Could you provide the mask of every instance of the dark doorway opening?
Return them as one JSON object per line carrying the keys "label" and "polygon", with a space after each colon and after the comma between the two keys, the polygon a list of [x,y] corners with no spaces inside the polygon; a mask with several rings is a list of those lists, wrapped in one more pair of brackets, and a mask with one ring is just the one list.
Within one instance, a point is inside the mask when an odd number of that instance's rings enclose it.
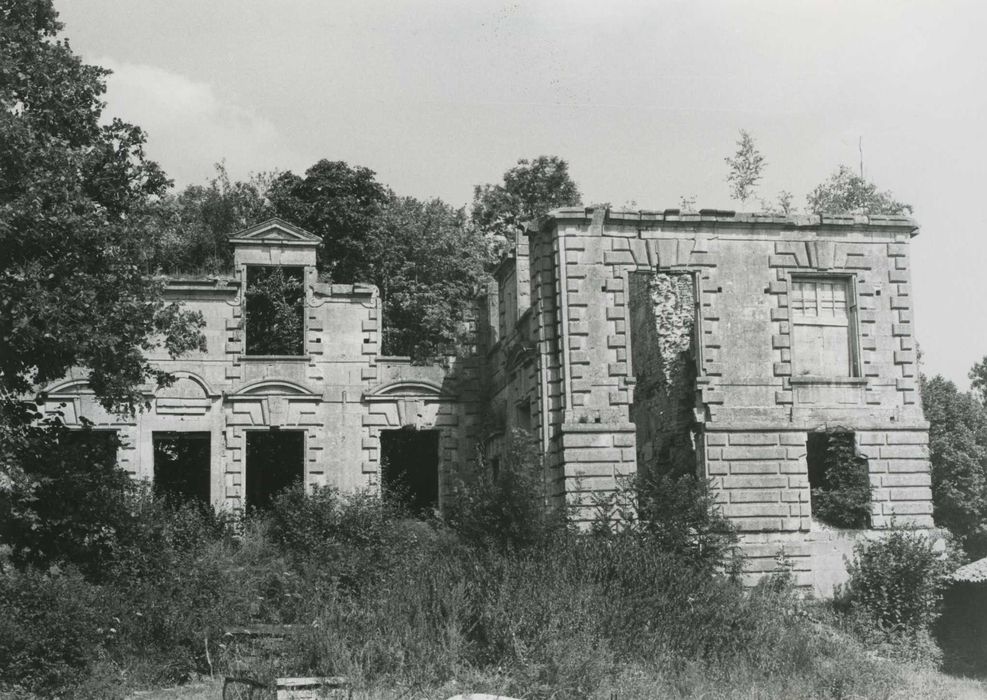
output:
{"label": "dark doorway opening", "polygon": [[169,500],[185,501],[194,500],[208,504],[210,500],[210,432],[154,432],[152,436],[154,455],[154,479],[153,484],[155,493]]}
{"label": "dark doorway opening", "polygon": [[247,431],[246,468],[246,505],[248,509],[253,508],[265,509],[271,506],[275,495],[286,488],[303,481],[304,471],[304,433],[300,431],[269,430],[271,431]]}
{"label": "dark doorway opening", "polygon": [[438,459],[439,435],[437,431],[388,430],[381,433],[382,488],[385,496],[397,498],[416,513],[428,513],[438,506]]}

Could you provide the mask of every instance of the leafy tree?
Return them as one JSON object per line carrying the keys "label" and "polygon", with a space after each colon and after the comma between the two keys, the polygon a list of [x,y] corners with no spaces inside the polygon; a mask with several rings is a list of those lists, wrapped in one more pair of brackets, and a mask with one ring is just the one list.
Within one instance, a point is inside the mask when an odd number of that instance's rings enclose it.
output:
{"label": "leafy tree", "polygon": [[64,39],[55,38],[61,27],[50,0],[0,0],[0,365],[0,543],[8,547],[15,562],[28,565],[67,561],[77,563],[94,573],[119,542],[118,534],[130,521],[124,493],[131,481],[116,465],[113,439],[89,441],[96,434],[69,430],[55,419],[43,421],[24,396],[80,366],[86,368],[90,385],[106,409],[132,412],[141,399],[140,385],[151,379],[163,384],[171,378],[148,364],[145,351],[163,344],[172,355],[204,346],[201,316],[162,301],[161,286],[141,266],[143,239],[134,226],[144,208],[169,184],[161,170],[143,155],[144,135],[138,127],[116,120],[101,122],[106,69],[83,64]]}
{"label": "leafy tree", "polygon": [[489,262],[489,249],[480,233],[467,223],[463,209],[455,209],[438,199],[423,202],[411,197],[400,197],[392,194],[382,213],[378,228],[370,243],[370,280],[377,284],[382,298],[384,329],[383,349],[386,354],[405,354],[421,358],[453,353],[461,344],[466,319],[471,310],[476,289]]}
{"label": "leafy tree", "polygon": [[973,556],[987,555],[987,409],[970,394],[960,392],[954,384],[939,376],[930,379],[922,378],[922,398],[924,413],[930,424],[929,434],[934,514],[937,523],[947,528],[960,539],[966,550]]}
{"label": "leafy tree", "polygon": [[323,160],[310,167],[303,179],[289,172],[275,178],[268,193],[277,214],[324,238],[319,266],[333,281],[373,283],[381,290],[384,332],[383,351],[389,354],[407,354],[419,359],[454,353],[460,344],[463,327],[489,256],[486,243],[474,227],[469,226],[464,213],[437,199],[425,202],[396,195],[376,181],[373,171],[366,168]]}
{"label": "leafy tree", "polygon": [[879,191],[876,185],[857,174],[849,166],[841,165],[837,171],[826,181],[817,186],[807,197],[808,209],[815,214],[838,214],[853,213],[895,215],[912,213],[912,207],[895,199],[891,191]]}
{"label": "leafy tree", "polygon": [[513,233],[526,222],[538,218],[554,208],[581,205],[581,197],[578,187],[569,174],[567,161],[555,156],[540,156],[531,160],[520,159],[515,166],[505,172],[502,184],[488,184],[475,186],[471,217],[474,225],[486,235],[509,241],[513,239]]}
{"label": "leafy tree", "polygon": [[752,136],[745,130],[741,130],[735,155],[724,159],[729,169],[726,180],[731,185],[731,196],[744,204],[755,195],[758,183],[762,177],[762,170],[766,164],[762,155],[758,150]]}
{"label": "leafy tree", "polygon": [[131,534],[132,517],[125,496],[133,486],[127,473],[117,467],[116,455],[119,442],[114,431],[100,432],[86,426],[81,431],[67,429],[57,418],[41,421],[25,405],[7,401],[0,406],[4,414],[0,423],[0,460],[9,466],[5,473],[10,482],[0,493],[0,541],[10,547],[12,561],[19,565],[45,565],[55,562],[69,562],[81,567],[87,574],[98,575],[102,566],[115,554],[121,537]]}
{"label": "leafy tree", "polygon": [[987,407],[987,355],[972,367],[968,375],[971,381],[971,387],[978,395],[982,403]]}
{"label": "leafy tree", "polygon": [[65,41],[54,38],[61,27],[50,0],[0,0],[0,251],[0,387],[12,396],[62,377],[71,366],[87,366],[91,385],[106,406],[120,409],[133,406],[140,398],[136,387],[149,378],[166,379],[148,365],[144,352],[160,341],[175,355],[204,343],[196,329],[202,318],[163,303],[159,286],[135,264],[140,258],[140,237],[133,234],[130,217],[152,197],[162,193],[168,181],[157,165],[143,157],[144,135],[138,127],[117,120],[101,125],[106,69],[83,64]]}
{"label": "leafy tree", "polygon": [[361,166],[353,167],[341,161],[331,161],[323,159],[308,169],[303,178],[289,171],[277,176],[270,185],[268,196],[277,215],[308,230],[323,239],[319,262],[320,268],[335,282],[349,283],[370,281],[371,257],[368,252],[383,210],[388,201],[388,190],[376,180],[374,171]]}
{"label": "leafy tree", "polygon": [[304,288],[301,272],[297,269],[286,269],[280,266],[272,267],[255,267],[249,269],[245,303],[246,311],[246,351],[248,355],[303,355],[304,315]]}
{"label": "leafy tree", "polygon": [[201,271],[216,273],[232,269],[232,249],[228,242],[229,235],[274,216],[273,211],[265,196],[274,176],[266,174],[255,175],[246,181],[231,181],[223,163],[217,163],[215,176],[205,185],[190,185],[178,194],[168,193],[147,206],[137,224],[145,239],[145,267],[149,272],[182,273]]}

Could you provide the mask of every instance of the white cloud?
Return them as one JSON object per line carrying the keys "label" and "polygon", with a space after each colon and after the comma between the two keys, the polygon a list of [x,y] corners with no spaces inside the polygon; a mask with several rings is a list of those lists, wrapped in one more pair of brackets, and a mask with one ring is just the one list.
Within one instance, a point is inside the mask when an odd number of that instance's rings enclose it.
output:
{"label": "white cloud", "polygon": [[213,173],[213,163],[225,159],[231,175],[244,178],[249,172],[287,166],[286,145],[276,126],[249,106],[239,105],[221,96],[213,86],[155,66],[126,63],[104,58],[94,62],[114,71],[107,79],[106,109],[104,114],[107,118],[118,117],[141,126],[148,135],[147,154],[162,166],[178,187],[203,181]]}

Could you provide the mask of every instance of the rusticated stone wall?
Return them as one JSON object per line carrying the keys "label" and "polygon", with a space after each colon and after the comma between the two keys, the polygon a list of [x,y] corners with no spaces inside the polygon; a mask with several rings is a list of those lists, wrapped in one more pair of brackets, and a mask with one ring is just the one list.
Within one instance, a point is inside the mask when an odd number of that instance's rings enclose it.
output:
{"label": "rusticated stone wall", "polygon": [[[539,354],[540,396],[550,407],[546,440],[559,496],[586,506],[592,493],[614,487],[616,480],[655,456],[667,432],[679,432],[664,376],[662,350],[674,346],[676,328],[662,330],[662,318],[670,316],[650,281],[685,275],[694,281],[696,309],[690,358],[696,366],[690,422],[703,475],[711,479],[725,514],[736,524],[752,554],[752,573],[773,569],[781,547],[806,584],[828,560],[823,542],[850,541],[857,535],[835,533],[813,519],[805,452],[808,432],[837,429],[855,432],[858,448],[867,458],[873,490],[872,521],[878,531],[892,523],[932,527],[927,432],[917,396],[907,246],[917,227],[905,217],[781,217],[714,211],[617,212],[598,208],[558,210],[530,232],[532,299]],[[849,334],[854,368],[843,376],[793,376],[790,292],[793,275],[839,279],[851,292]]]}

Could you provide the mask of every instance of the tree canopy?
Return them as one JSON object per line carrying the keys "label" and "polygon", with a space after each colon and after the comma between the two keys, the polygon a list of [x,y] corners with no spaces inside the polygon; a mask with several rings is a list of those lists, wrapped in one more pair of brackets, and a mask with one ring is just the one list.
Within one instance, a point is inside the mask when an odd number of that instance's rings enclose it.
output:
{"label": "tree canopy", "polygon": [[348,283],[370,281],[370,262],[369,250],[384,208],[388,202],[388,190],[377,181],[374,171],[362,166],[351,166],[344,162],[322,159],[308,169],[303,178],[289,171],[281,174],[274,179],[267,194],[275,213],[282,218],[296,224],[322,238],[319,262],[320,269],[335,282]]}
{"label": "tree canopy", "polygon": [[976,362],[969,372],[968,376],[971,381],[971,387],[980,399],[981,403],[987,406],[987,355],[977,362]]}
{"label": "tree canopy", "polygon": [[937,523],[957,535],[971,555],[980,556],[987,554],[987,410],[973,395],[959,391],[954,383],[937,376],[922,381],[922,397],[924,413],[930,424],[929,434],[934,514]]}
{"label": "tree canopy", "polygon": [[265,195],[274,176],[266,174],[254,175],[245,181],[231,180],[224,163],[217,163],[215,176],[204,185],[191,185],[177,193],[168,192],[145,207],[141,217],[133,222],[135,231],[145,240],[143,264],[149,272],[178,273],[220,273],[232,270],[233,256],[228,240],[231,234],[273,217],[273,210]]}
{"label": "tree canopy", "polygon": [[203,341],[197,330],[201,319],[161,300],[160,288],[139,266],[141,237],[135,234],[130,221],[151,198],[161,195],[168,182],[161,169],[143,155],[144,134],[138,127],[115,119],[106,124],[102,117],[106,69],[84,64],[57,34],[61,27],[50,0],[1,0],[0,5],[0,251],[0,386],[10,394],[20,394],[61,377],[74,365],[88,368],[91,386],[106,405],[122,410],[138,401],[137,385],[153,377],[163,378],[145,360],[145,351],[160,341],[174,354],[198,347]]}
{"label": "tree canopy", "polygon": [[842,164],[828,179],[813,189],[807,196],[807,202],[810,212],[818,214],[838,214],[853,213],[890,215],[911,214],[913,210],[911,206],[896,199],[890,191],[880,191],[876,184],[855,173],[852,169]]}
{"label": "tree canopy", "polygon": [[399,354],[422,358],[452,354],[463,345],[466,322],[472,311],[474,297],[490,262],[490,249],[482,235],[467,221],[465,212],[436,199],[424,202],[411,197],[401,197],[391,194],[382,215],[379,228],[371,244],[371,279],[379,287],[382,299],[384,328],[383,350],[387,354]]}
{"label": "tree canopy", "polygon": [[516,165],[505,172],[502,183],[475,186],[471,215],[472,222],[486,235],[512,240],[513,235],[525,222],[538,218],[554,208],[581,205],[581,195],[578,187],[569,174],[567,161],[555,156],[540,156],[531,160],[519,159]]}

